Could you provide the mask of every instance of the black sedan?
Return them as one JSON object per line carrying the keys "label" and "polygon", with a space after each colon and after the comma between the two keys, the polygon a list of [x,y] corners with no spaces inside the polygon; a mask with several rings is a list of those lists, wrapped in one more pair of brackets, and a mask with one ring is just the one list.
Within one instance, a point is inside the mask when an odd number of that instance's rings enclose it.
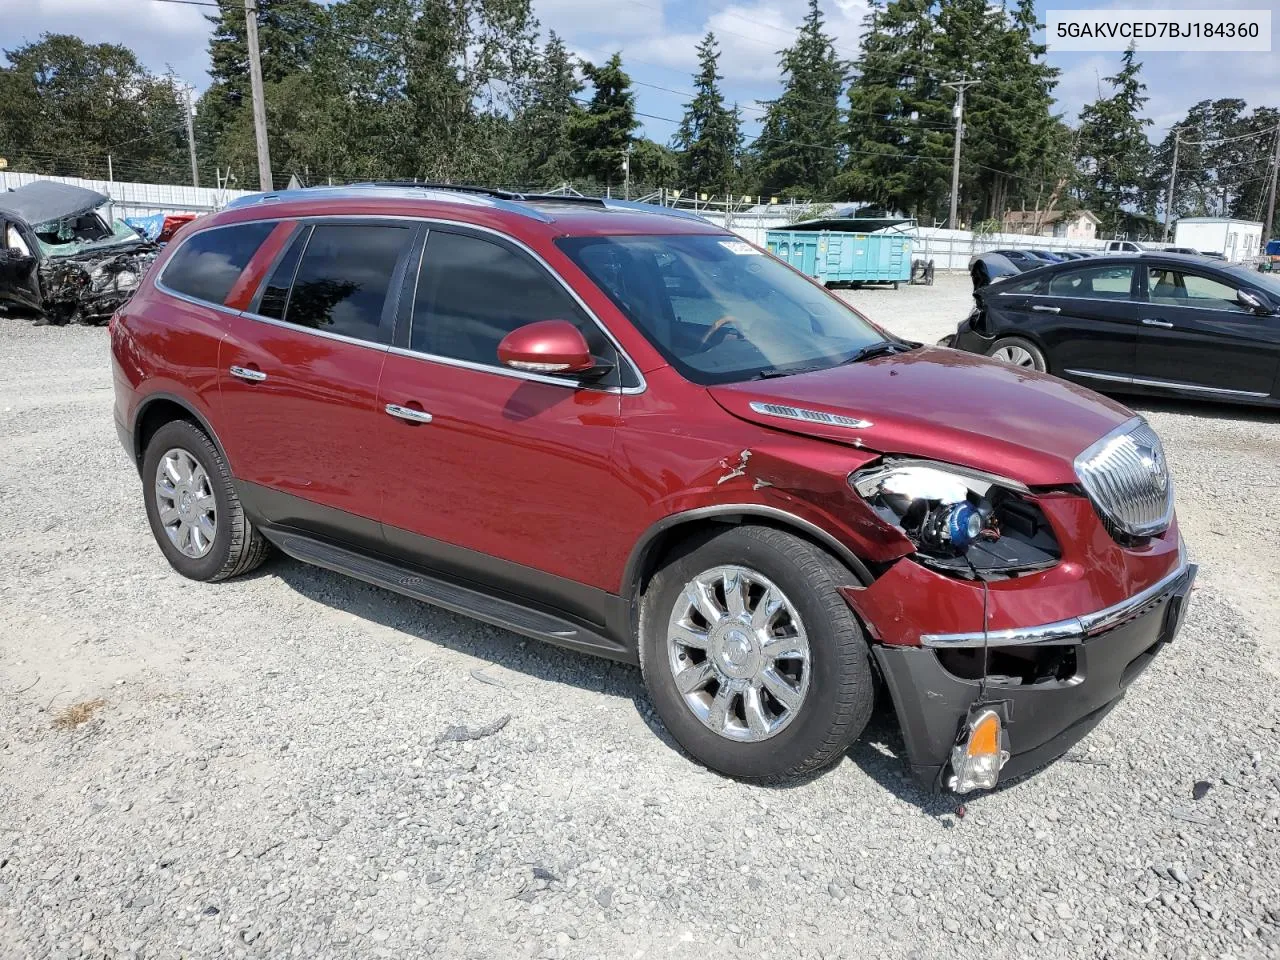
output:
{"label": "black sedan", "polygon": [[947,342],[953,347],[1053,374],[1100,390],[1207,398],[1280,406],[1280,277],[1200,258],[1163,253],[1095,258],[1048,266],[1006,278],[975,290],[976,307]]}

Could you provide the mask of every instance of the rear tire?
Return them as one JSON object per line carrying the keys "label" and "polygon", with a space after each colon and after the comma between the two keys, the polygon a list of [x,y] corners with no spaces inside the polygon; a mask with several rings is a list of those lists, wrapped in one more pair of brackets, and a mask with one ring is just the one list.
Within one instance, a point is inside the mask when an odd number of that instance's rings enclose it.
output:
{"label": "rear tire", "polygon": [[200,581],[218,581],[249,572],[266,560],[270,546],[244,513],[228,469],[216,446],[204,432],[189,421],[179,420],[161,426],[150,439],[144,455],[142,471],[146,511],[154,537],[170,565],[183,576]]}
{"label": "rear tire", "polygon": [[811,774],[837,762],[868,723],[874,698],[869,648],[859,624],[836,588],[854,580],[832,557],[803,539],[768,526],[738,526],[683,545],[654,576],[642,597],[640,651],[642,672],[655,709],[676,741],[698,762],[729,777],[773,783]]}
{"label": "rear tire", "polygon": [[1017,337],[999,338],[988,351],[988,357],[1024,369],[1033,369],[1040,372],[1046,372],[1048,368],[1046,359],[1041,349],[1028,340]]}

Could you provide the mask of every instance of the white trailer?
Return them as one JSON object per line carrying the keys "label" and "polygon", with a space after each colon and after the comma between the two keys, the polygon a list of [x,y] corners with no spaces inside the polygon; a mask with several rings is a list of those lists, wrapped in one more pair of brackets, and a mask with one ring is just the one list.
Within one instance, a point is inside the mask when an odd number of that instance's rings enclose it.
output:
{"label": "white trailer", "polygon": [[1260,222],[1218,217],[1192,217],[1179,219],[1175,225],[1174,246],[1193,249],[1205,253],[1217,253],[1223,255],[1228,261],[1235,262],[1258,256],[1261,252],[1263,226]]}

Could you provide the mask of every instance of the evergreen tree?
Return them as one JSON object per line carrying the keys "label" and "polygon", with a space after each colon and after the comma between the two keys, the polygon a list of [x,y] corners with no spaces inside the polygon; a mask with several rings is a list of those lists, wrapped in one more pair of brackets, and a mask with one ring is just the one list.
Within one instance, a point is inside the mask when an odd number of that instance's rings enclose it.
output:
{"label": "evergreen tree", "polygon": [[[1266,204],[1272,171],[1272,160],[1275,156],[1277,131],[1280,127],[1280,108],[1256,107],[1250,115],[1241,118],[1238,127],[1240,135],[1250,135],[1251,139],[1238,142],[1250,158],[1231,169],[1235,181],[1229,214],[1237,218],[1266,221]],[[1273,236],[1280,235],[1280,214],[1273,212]],[[1280,196],[1278,196],[1276,210],[1280,212]]]}
{"label": "evergreen tree", "polygon": [[761,133],[754,144],[761,193],[821,199],[831,195],[841,159],[843,135],[840,106],[845,76],[845,64],[838,58],[831,38],[824,30],[824,20],[817,0],[809,0],[808,10],[794,44],[780,53],[780,69],[785,82],[782,96],[768,103]]}
{"label": "evergreen tree", "polygon": [[536,54],[534,40],[536,25],[528,0],[420,0],[407,56],[406,99],[411,135],[406,141],[401,163],[427,179],[494,180],[508,183],[517,173],[514,126],[508,119],[523,103]]}
{"label": "evergreen tree", "polygon": [[[196,124],[200,153],[221,165],[235,162],[238,167],[244,165],[244,150],[228,146],[228,138],[240,142],[244,138],[230,133],[234,126],[252,131],[252,110],[244,0],[216,0],[219,10],[205,17],[213,26],[209,47],[211,83],[200,98]],[[312,0],[257,0],[257,26],[264,87],[280,82],[304,69],[311,60],[326,20],[325,10]]]}
{"label": "evergreen tree", "polygon": [[866,201],[884,209],[901,211],[928,220],[945,206],[950,180],[952,144],[951,97],[936,72],[938,33],[932,13],[932,0],[889,0],[886,6],[874,0],[865,21],[861,55],[854,67],[856,75],[849,88],[848,162],[837,183],[840,198]]}
{"label": "evergreen tree", "polygon": [[1112,88],[1112,94],[1085,106],[1080,115],[1081,124],[1078,134],[1077,156],[1081,177],[1078,191],[1081,204],[1099,216],[1103,235],[1120,231],[1129,219],[1128,210],[1140,201],[1148,167],[1150,148],[1145,132],[1151,121],[1138,115],[1146,101],[1145,85],[1140,78],[1141,64],[1136,59],[1134,50],[1131,46],[1123,55],[1121,69],[1116,75],[1104,79]]}
{"label": "evergreen tree", "polygon": [[684,115],[673,141],[675,148],[680,151],[679,170],[683,182],[690,188],[732,192],[737,182],[736,163],[741,144],[740,121],[737,110],[726,107],[719,85],[722,78],[718,73],[719,48],[713,32],[709,31],[697,48],[700,68],[694,79],[695,97],[686,107]]}
{"label": "evergreen tree", "polygon": [[524,178],[529,186],[551,188],[572,177],[574,172],[574,151],[570,136],[570,126],[573,116],[582,111],[577,99],[583,88],[576,75],[574,64],[561,38],[552,30],[533,77],[530,96],[520,120],[522,146],[526,154]]}
{"label": "evergreen tree", "polygon": [[[1044,62],[1045,46],[1034,41],[1034,32],[1040,28],[1032,0],[1018,0],[1012,10],[985,6],[984,0],[957,0],[943,6],[955,12],[955,19],[941,18],[948,41],[942,45],[942,67],[981,80],[967,90],[962,175],[962,200],[970,222],[988,218],[1002,218],[1005,211],[1018,206],[1038,210],[1062,206],[1061,200],[1073,177],[1060,120],[1053,112],[1053,92],[1059,72]],[[953,43],[951,37],[969,37],[969,42]]]}
{"label": "evergreen tree", "polygon": [[578,169],[581,175],[591,178],[609,188],[624,177],[622,165],[629,146],[634,142],[633,132],[638,126],[635,116],[635,99],[629,76],[623,71],[620,54],[615,52],[602,67],[584,63],[582,69],[595,91],[586,109],[569,117],[568,130],[576,151]]}

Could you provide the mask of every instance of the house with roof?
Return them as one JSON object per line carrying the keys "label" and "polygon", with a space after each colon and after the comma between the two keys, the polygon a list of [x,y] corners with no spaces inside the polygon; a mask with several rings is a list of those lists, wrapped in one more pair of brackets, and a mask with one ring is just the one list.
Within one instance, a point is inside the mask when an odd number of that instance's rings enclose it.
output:
{"label": "house with roof", "polygon": [[1075,240],[1096,240],[1100,219],[1088,210],[1067,212],[1052,209],[1031,211],[1023,210],[1006,212],[1003,218],[1002,233]]}

